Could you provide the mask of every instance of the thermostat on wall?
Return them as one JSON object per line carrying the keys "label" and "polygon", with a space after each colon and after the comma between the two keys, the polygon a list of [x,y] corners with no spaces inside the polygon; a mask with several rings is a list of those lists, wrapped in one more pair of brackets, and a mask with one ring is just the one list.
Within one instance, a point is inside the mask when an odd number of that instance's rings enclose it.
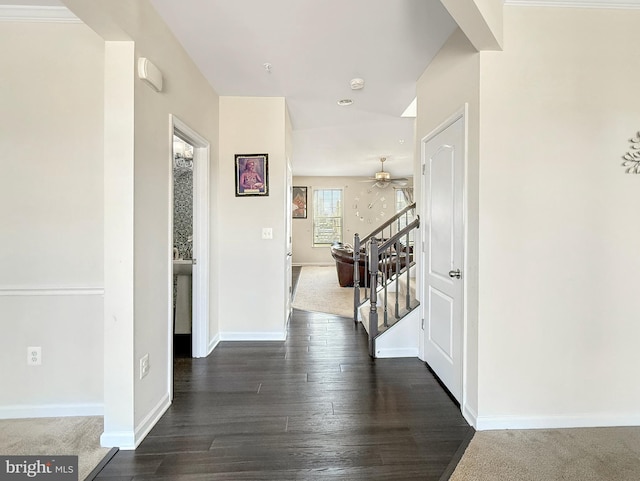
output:
{"label": "thermostat on wall", "polygon": [[162,91],[163,83],[163,79],[162,74],[158,68],[150,61],[147,58],[141,57],[138,60],[138,77],[143,80],[149,85],[156,91],[158,92]]}

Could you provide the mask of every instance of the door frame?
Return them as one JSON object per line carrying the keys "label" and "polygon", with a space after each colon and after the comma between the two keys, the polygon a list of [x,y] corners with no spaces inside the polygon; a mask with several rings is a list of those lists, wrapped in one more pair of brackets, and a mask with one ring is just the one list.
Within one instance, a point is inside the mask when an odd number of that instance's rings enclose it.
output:
{"label": "door frame", "polygon": [[292,199],[293,179],[291,159],[287,155],[286,160],[285,203],[285,242],[286,246],[285,277],[285,300],[286,312],[285,331],[287,330],[293,311],[292,305],[293,301],[292,297],[293,293],[292,289],[293,285],[292,280],[292,251],[293,247],[292,236],[292,214],[293,216]]}
{"label": "door frame", "polygon": [[[209,238],[210,228],[210,145],[208,141],[175,115],[169,114],[169,134],[170,148],[169,163],[170,167],[169,184],[169,242],[167,248],[167,256],[169,264],[169,273],[173,272],[173,138],[174,132],[194,147],[193,200],[193,256],[197,263],[192,273],[192,297],[194,301],[192,307],[192,357],[204,357],[208,356],[209,332],[209,320],[210,242]],[[168,321],[168,360],[169,386],[173,386],[173,277],[171,273],[167,282],[169,296]]]}
{"label": "door frame", "polygon": [[[468,243],[469,239],[468,230],[469,221],[468,214],[468,102],[463,107],[459,109],[420,140],[420,179],[421,193],[420,197],[421,203],[420,214],[422,218],[428,221],[427,214],[427,194],[425,186],[425,172],[426,166],[425,151],[426,144],[457,121],[462,119],[463,125],[463,162],[462,211],[463,227],[462,239],[463,244],[462,249],[462,316],[462,344],[460,360],[461,366],[461,409],[464,414],[466,410],[467,400],[467,369],[466,362],[467,358],[468,342],[467,336],[468,330]],[[426,242],[427,229],[425,225],[421,230],[422,252],[420,274],[420,292],[424,292],[427,281],[427,259]],[[424,334],[427,304],[424,298],[421,303],[421,316],[422,320],[420,342],[422,361],[426,360]]]}

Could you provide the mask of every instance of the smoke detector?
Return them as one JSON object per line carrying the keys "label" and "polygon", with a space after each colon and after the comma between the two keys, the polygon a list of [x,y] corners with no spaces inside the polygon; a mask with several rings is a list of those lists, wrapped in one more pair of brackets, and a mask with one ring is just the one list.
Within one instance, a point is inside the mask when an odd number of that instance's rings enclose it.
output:
{"label": "smoke detector", "polygon": [[359,90],[363,88],[364,86],[364,80],[360,78],[355,78],[350,81],[350,85],[352,90]]}

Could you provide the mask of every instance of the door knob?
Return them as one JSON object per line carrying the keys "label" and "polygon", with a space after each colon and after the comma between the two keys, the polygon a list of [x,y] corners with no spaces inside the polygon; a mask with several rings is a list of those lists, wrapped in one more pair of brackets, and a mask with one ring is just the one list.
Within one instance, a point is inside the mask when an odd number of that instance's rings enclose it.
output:
{"label": "door knob", "polygon": [[454,278],[460,279],[461,277],[461,273],[460,269],[455,269],[457,270],[452,270],[448,272],[449,277]]}

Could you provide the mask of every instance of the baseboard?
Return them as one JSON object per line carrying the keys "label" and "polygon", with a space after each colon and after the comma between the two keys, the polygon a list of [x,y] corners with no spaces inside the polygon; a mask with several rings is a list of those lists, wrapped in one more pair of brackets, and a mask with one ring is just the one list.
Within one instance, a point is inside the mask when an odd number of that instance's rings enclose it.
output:
{"label": "baseboard", "polygon": [[84,404],[58,404],[36,405],[22,405],[4,406],[0,407],[0,419],[38,418],[53,417],[93,416],[103,416],[104,412],[104,404],[100,403],[88,403]]}
{"label": "baseboard", "polygon": [[166,394],[139,424],[134,431],[114,431],[110,432],[106,431],[102,434],[100,439],[102,447],[117,447],[121,450],[135,450],[148,434],[162,416],[171,405],[169,393]]}
{"label": "baseboard", "polygon": [[465,419],[469,424],[471,426],[475,428],[473,429],[477,429],[478,417],[477,413],[473,410],[471,409],[465,404],[462,408],[462,414]]}
{"label": "baseboard", "polygon": [[207,349],[207,356],[210,355],[220,342],[220,334],[216,334],[216,336],[210,341],[208,346]]}
{"label": "baseboard", "polygon": [[550,416],[531,416],[527,417],[517,416],[477,416],[476,430],[480,431],[489,430],[522,429],[557,429],[568,428],[601,427],[640,426],[640,418],[637,414],[628,416],[612,414],[593,415],[586,414],[582,415]]}
{"label": "baseboard", "polygon": [[286,341],[286,332],[220,332],[220,340],[225,341]]}
{"label": "baseboard", "polygon": [[163,415],[171,405],[170,393],[166,393],[163,397],[142,421],[137,427],[135,431],[135,444],[132,448],[124,447],[120,447],[120,449],[135,449],[140,444]]}
{"label": "baseboard", "polygon": [[106,431],[102,433],[100,439],[100,443],[102,447],[117,447],[121,449],[135,449],[135,436],[133,431],[114,431],[108,432]]}
{"label": "baseboard", "polygon": [[376,349],[376,358],[407,358],[411,357],[418,358],[418,348],[393,348],[391,349]]}

